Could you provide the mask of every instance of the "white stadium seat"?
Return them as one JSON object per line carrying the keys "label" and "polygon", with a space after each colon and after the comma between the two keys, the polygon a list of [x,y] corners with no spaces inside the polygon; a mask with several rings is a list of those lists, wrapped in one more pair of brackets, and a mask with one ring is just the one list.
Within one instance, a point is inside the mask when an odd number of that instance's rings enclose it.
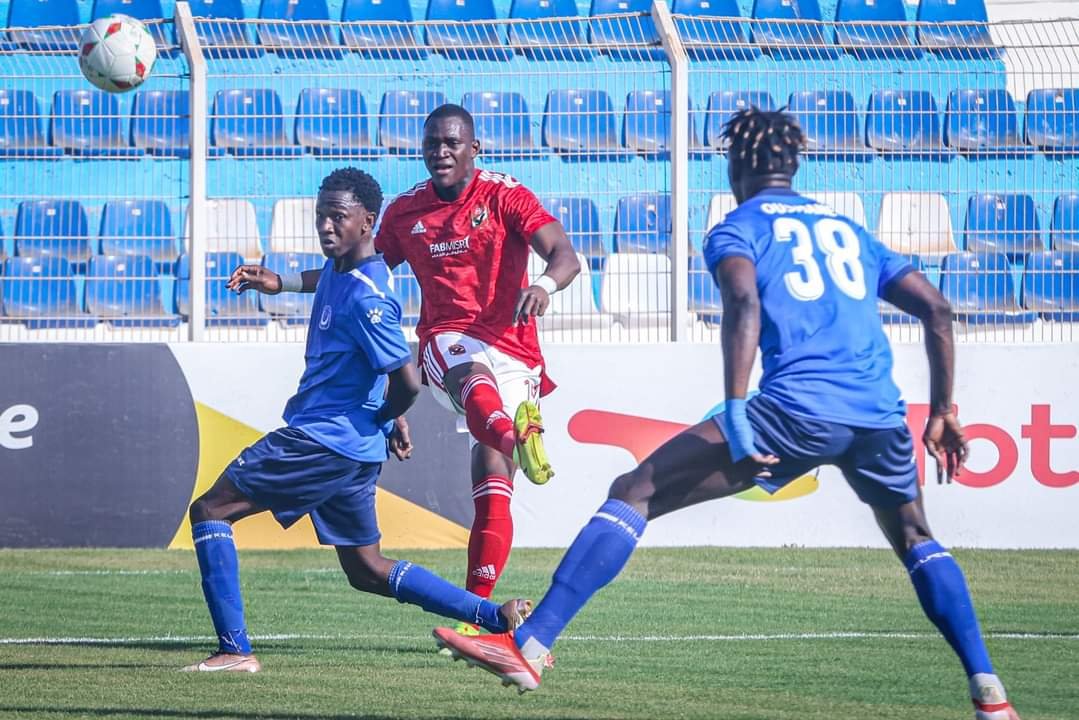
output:
{"label": "white stadium seat", "polygon": [[[221,251],[237,252],[247,261],[257,262],[263,255],[254,205],[250,201],[242,199],[207,199],[206,238],[208,252]],[[190,237],[190,206],[185,223],[185,237]],[[185,243],[185,252],[189,245]]]}
{"label": "white stadium seat", "polygon": [[886,194],[883,199],[877,235],[881,242],[897,253],[925,257],[941,256],[958,251],[955,244],[950,211],[947,200],[943,195],[936,193],[918,193],[899,192]]}
{"label": "white stadium seat", "polygon": [[302,198],[286,198],[277,200],[273,207],[270,237],[270,249],[274,252],[290,252],[321,253],[315,223],[315,199],[310,197]]}
{"label": "white stadium seat", "polygon": [[601,310],[614,316],[617,321],[625,325],[664,324],[669,322],[671,265],[667,255],[645,253],[615,253],[608,256],[601,285]]}

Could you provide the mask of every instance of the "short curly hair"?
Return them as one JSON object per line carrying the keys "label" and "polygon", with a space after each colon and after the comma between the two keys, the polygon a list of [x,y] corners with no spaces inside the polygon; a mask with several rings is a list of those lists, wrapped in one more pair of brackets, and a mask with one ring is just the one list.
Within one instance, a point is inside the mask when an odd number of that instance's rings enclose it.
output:
{"label": "short curly hair", "polygon": [[729,143],[728,155],[736,178],[758,175],[783,175],[792,178],[799,168],[799,155],[805,146],[805,136],[795,118],[783,111],[763,111],[753,106],[735,113],[725,125],[722,135]]}
{"label": "short curly hair", "polygon": [[329,191],[337,191],[348,192],[369,211],[378,215],[381,209],[383,196],[379,183],[369,174],[364,171],[354,167],[338,168],[324,178],[318,192]]}

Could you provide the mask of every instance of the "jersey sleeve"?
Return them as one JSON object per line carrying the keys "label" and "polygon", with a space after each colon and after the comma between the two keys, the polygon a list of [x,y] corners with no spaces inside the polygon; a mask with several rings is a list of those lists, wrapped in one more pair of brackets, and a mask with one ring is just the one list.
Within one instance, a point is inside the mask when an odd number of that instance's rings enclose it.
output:
{"label": "jersey sleeve", "polygon": [[350,323],[350,333],[365,353],[372,367],[376,372],[384,374],[389,373],[402,367],[412,360],[412,353],[401,328],[400,319],[401,312],[399,304],[390,296],[383,297],[373,296],[360,299],[355,303]]}
{"label": "jersey sleeve", "polygon": [[888,248],[871,234],[863,229],[862,234],[863,246],[871,248],[876,258],[879,271],[877,289],[877,296],[882,297],[888,285],[915,270],[908,257],[897,253]]}
{"label": "jersey sleeve", "polygon": [[391,203],[385,210],[375,241],[375,249],[382,254],[386,265],[392,269],[401,264],[404,260],[398,239],[396,203]]}
{"label": "jersey sleeve", "polygon": [[710,272],[714,277],[716,266],[726,258],[735,256],[744,257],[754,262],[758,259],[752,243],[752,234],[742,225],[730,222],[725,222],[711,229],[706,238],[703,248],[704,259]]}
{"label": "jersey sleeve", "polygon": [[511,234],[518,236],[527,244],[531,242],[532,237],[537,230],[550,223],[558,221],[543,206],[531,190],[522,185],[517,185],[506,190],[502,201],[503,217]]}

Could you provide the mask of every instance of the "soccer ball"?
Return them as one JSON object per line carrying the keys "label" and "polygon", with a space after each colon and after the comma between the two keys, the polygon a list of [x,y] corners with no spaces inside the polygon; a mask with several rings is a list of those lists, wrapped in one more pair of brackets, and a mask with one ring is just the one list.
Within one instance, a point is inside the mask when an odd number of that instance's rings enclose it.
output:
{"label": "soccer ball", "polygon": [[128,91],[140,85],[149,75],[157,55],[154,39],[143,23],[136,19],[123,14],[116,14],[93,21],[82,35],[80,42],[79,66],[86,79],[97,87],[108,92],[119,93]]}

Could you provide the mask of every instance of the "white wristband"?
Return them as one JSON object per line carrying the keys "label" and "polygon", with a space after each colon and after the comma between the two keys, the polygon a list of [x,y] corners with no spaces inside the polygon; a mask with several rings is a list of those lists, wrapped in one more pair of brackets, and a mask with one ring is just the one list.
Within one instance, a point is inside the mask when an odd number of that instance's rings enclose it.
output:
{"label": "white wristband", "polygon": [[302,273],[296,272],[290,272],[279,275],[281,283],[281,291],[294,292],[301,292],[303,287],[303,282]]}
{"label": "white wristband", "polygon": [[550,295],[552,295],[558,291],[558,285],[556,281],[548,275],[544,274],[532,282],[532,285],[542,288]]}

